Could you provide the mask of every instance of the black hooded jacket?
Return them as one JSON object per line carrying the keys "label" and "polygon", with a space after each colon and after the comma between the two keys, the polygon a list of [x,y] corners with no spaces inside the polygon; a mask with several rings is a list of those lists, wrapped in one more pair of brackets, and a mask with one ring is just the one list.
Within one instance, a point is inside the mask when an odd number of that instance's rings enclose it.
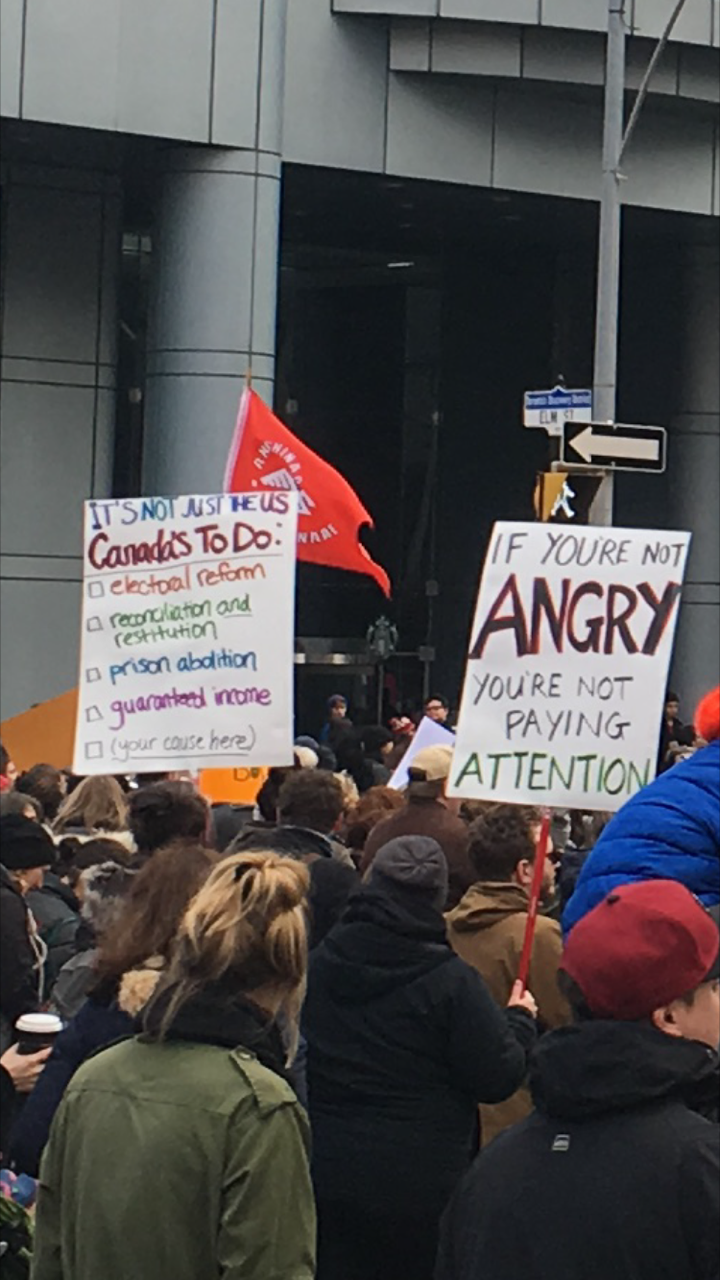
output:
{"label": "black hooded jacket", "polygon": [[537,1109],[527,1120],[502,1135],[484,1151],[454,1196],[443,1224],[436,1280],[666,1280],[717,1280],[720,1275],[720,1130],[706,1115],[717,1107],[718,1056],[698,1042],[673,1038],[644,1023],[587,1022],[551,1032],[538,1045],[530,1080]]}
{"label": "black hooded jacket", "polygon": [[313,1173],[319,1199],[353,1204],[371,1213],[439,1214],[477,1148],[478,1101],[501,1101],[514,1092],[526,1073],[527,1054],[535,1039],[534,1021],[523,1011],[500,1011],[479,975],[454,954],[446,941],[444,918],[421,898],[411,906],[390,892],[363,889],[352,898],[342,919],[311,958],[303,1027],[308,1047],[308,1083],[313,1134]]}

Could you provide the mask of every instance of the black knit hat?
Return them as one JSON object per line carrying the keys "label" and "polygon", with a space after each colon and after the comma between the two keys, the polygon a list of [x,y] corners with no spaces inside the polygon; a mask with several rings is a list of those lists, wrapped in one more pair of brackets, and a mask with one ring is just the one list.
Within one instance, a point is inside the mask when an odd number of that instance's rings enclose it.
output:
{"label": "black knit hat", "polygon": [[55,847],[51,837],[37,822],[18,814],[10,814],[0,818],[0,862],[8,871],[18,871],[50,867],[54,864],[56,858]]}

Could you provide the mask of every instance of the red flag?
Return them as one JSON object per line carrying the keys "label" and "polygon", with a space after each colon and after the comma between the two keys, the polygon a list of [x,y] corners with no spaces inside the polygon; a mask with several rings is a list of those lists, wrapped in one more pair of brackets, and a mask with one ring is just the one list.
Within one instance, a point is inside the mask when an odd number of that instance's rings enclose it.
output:
{"label": "red flag", "polygon": [[372,576],[388,598],[391,593],[390,579],[382,567],[374,562],[359,540],[359,528],[364,525],[374,526],[374,522],[347,481],[332,467],[311,450],[287,429],[251,388],[243,393],[225,476],[225,491],[239,493],[265,488],[297,491],[299,495],[298,559]]}

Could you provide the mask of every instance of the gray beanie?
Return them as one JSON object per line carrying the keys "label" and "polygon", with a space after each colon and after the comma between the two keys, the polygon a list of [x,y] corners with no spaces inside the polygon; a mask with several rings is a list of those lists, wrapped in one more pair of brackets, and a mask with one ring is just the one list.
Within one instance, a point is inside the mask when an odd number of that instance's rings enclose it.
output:
{"label": "gray beanie", "polygon": [[397,888],[424,894],[439,911],[445,908],[448,892],[448,868],[444,853],[438,842],[432,838],[419,836],[406,836],[391,840],[379,850],[372,864],[369,882],[373,887],[382,888],[389,882]]}

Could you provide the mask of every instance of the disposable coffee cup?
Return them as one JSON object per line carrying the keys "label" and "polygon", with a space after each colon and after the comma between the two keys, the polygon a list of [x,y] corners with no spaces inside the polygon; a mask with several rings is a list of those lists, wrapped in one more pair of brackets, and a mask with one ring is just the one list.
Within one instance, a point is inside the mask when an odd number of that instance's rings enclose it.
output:
{"label": "disposable coffee cup", "polygon": [[34,1054],[45,1048],[52,1047],[57,1036],[63,1028],[62,1020],[57,1015],[46,1013],[30,1013],[21,1016],[15,1024],[15,1028],[19,1054],[24,1055]]}

